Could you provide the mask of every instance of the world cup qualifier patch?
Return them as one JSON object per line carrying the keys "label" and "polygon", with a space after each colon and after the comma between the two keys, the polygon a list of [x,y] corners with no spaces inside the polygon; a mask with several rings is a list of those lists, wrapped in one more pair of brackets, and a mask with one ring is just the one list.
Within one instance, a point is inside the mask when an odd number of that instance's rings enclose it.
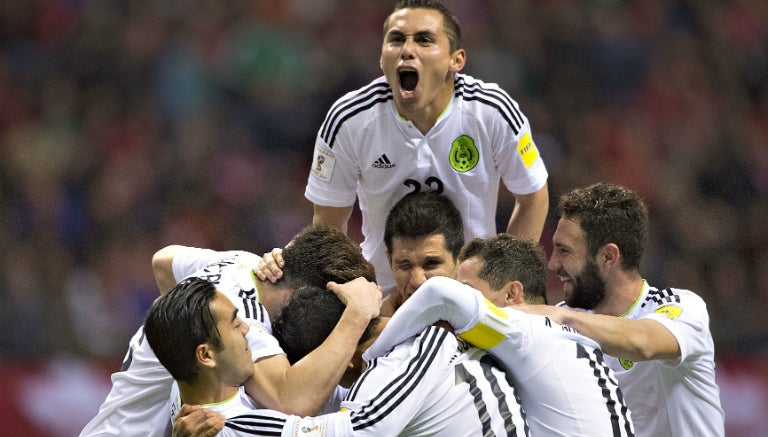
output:
{"label": "world cup qualifier patch", "polygon": [[321,437],[326,435],[326,418],[316,418],[303,418],[296,422],[292,435],[296,437]]}
{"label": "world cup qualifier patch", "polygon": [[314,157],[311,170],[311,173],[319,179],[326,182],[330,181],[332,177],[335,164],[335,155],[331,151],[316,147],[314,153]]}
{"label": "world cup qualifier patch", "polygon": [[457,138],[452,142],[452,146],[450,151],[449,160],[452,168],[459,172],[466,172],[471,170],[476,166],[479,161],[479,152],[472,138],[463,134]]}
{"label": "world cup qualifier patch", "polygon": [[655,310],[655,314],[656,313],[663,315],[670,319],[674,319],[680,316],[681,312],[682,312],[682,308],[675,306],[670,305],[666,305]]}

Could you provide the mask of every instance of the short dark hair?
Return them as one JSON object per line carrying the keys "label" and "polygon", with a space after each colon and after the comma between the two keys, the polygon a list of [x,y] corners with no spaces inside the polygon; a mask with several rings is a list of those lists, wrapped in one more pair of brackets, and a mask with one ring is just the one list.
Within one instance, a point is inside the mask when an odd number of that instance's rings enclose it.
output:
{"label": "short dark hair", "polygon": [[648,211],[640,196],[632,190],[619,185],[601,182],[582,188],[575,189],[561,196],[556,209],[557,214],[561,218],[577,220],[586,237],[587,247],[591,256],[596,256],[598,250],[606,244],[615,243],[621,251],[622,267],[627,270],[639,270],[642,256],[646,245],[648,229]]}
{"label": "short dark hair", "polygon": [[463,221],[460,213],[451,200],[445,196],[433,191],[422,191],[407,194],[394,205],[388,214],[385,225],[384,240],[387,250],[392,253],[392,242],[395,237],[411,239],[419,239],[435,235],[443,235],[446,242],[446,247],[456,259],[464,243]]}
{"label": "short dark hair", "polygon": [[282,285],[293,290],[305,285],[312,285],[323,289],[329,281],[344,283],[359,277],[363,277],[372,282],[376,280],[374,266],[363,257],[359,246],[341,231],[335,228],[324,225],[310,225],[301,230],[284,249],[282,253],[284,261]]}
{"label": "short dark hair", "polygon": [[[303,286],[293,293],[277,316],[272,322],[273,335],[277,338],[290,363],[293,364],[318,347],[331,333],[342,316],[345,306],[333,292],[323,287]],[[365,342],[370,338],[372,329],[379,321],[379,317],[371,321],[361,337],[358,344]]]}
{"label": "short dark hair", "polygon": [[193,277],[180,281],[171,291],[155,300],[148,311],[145,321],[144,330],[147,341],[160,362],[177,381],[194,382],[200,373],[195,354],[197,346],[207,342],[216,350],[220,350],[222,346],[221,338],[217,326],[217,321],[210,307],[217,292],[214,284],[208,280]]}
{"label": "short dark hair", "polygon": [[[442,3],[436,0],[401,0],[396,1],[392,13],[401,9],[412,8],[420,8],[434,10],[439,12],[443,18],[443,24],[446,35],[449,40],[451,54],[462,47],[462,39],[460,22],[456,16]],[[391,14],[386,19],[384,23],[383,30],[385,35],[389,28]]]}
{"label": "short dark hair", "polygon": [[470,258],[476,257],[483,261],[483,266],[478,273],[479,278],[488,282],[494,290],[500,290],[508,281],[520,281],[524,288],[524,298],[526,303],[535,304],[546,304],[546,285],[547,281],[546,258],[543,248],[537,243],[531,240],[520,239],[507,234],[501,234],[485,239],[477,238],[470,241],[463,247],[459,256],[459,261],[462,262]]}

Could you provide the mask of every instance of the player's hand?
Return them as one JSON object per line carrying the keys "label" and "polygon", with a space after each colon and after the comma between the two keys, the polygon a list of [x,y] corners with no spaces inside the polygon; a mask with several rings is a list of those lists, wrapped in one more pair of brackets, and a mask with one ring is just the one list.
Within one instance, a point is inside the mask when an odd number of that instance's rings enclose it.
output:
{"label": "player's hand", "polygon": [[342,285],[332,281],[327,284],[327,288],[334,292],[346,306],[348,310],[354,311],[362,317],[366,317],[369,320],[379,316],[382,300],[382,293],[379,285],[369,281],[363,277],[359,277]]}
{"label": "player's hand", "polygon": [[224,427],[225,421],[225,417],[219,413],[196,405],[188,405],[184,404],[180,409],[173,423],[173,437],[212,437],[219,433]]}
{"label": "player's hand", "polygon": [[254,272],[261,281],[268,280],[273,283],[276,283],[283,275],[282,268],[285,264],[282,255],[283,248],[274,248],[271,252],[265,253]]}

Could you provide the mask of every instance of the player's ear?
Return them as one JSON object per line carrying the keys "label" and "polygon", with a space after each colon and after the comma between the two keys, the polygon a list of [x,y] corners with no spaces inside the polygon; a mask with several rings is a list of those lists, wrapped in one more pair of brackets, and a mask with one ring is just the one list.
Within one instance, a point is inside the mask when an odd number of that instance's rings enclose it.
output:
{"label": "player's ear", "polygon": [[466,53],[464,49],[458,49],[452,53],[450,62],[449,71],[454,73],[461,71],[464,67],[466,63]]}
{"label": "player's ear", "polygon": [[520,281],[510,281],[505,284],[504,289],[505,306],[517,305],[524,303],[524,287]]}
{"label": "player's ear", "polygon": [[204,343],[197,346],[195,350],[195,356],[198,362],[203,366],[213,368],[211,367],[215,367],[216,362],[215,359],[215,353],[208,343]]}
{"label": "player's ear", "polygon": [[611,266],[615,265],[619,262],[620,256],[620,249],[616,244],[612,243],[608,243],[598,250],[597,259],[598,264],[604,264],[607,266]]}

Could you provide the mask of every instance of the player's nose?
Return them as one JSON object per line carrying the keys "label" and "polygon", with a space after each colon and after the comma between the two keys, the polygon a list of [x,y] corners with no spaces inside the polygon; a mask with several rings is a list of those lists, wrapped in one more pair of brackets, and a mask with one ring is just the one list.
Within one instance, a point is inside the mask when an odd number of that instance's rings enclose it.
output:
{"label": "player's nose", "polygon": [[411,285],[414,290],[421,286],[425,282],[428,277],[427,273],[424,269],[420,267],[415,267],[417,268],[412,269],[410,279]]}

